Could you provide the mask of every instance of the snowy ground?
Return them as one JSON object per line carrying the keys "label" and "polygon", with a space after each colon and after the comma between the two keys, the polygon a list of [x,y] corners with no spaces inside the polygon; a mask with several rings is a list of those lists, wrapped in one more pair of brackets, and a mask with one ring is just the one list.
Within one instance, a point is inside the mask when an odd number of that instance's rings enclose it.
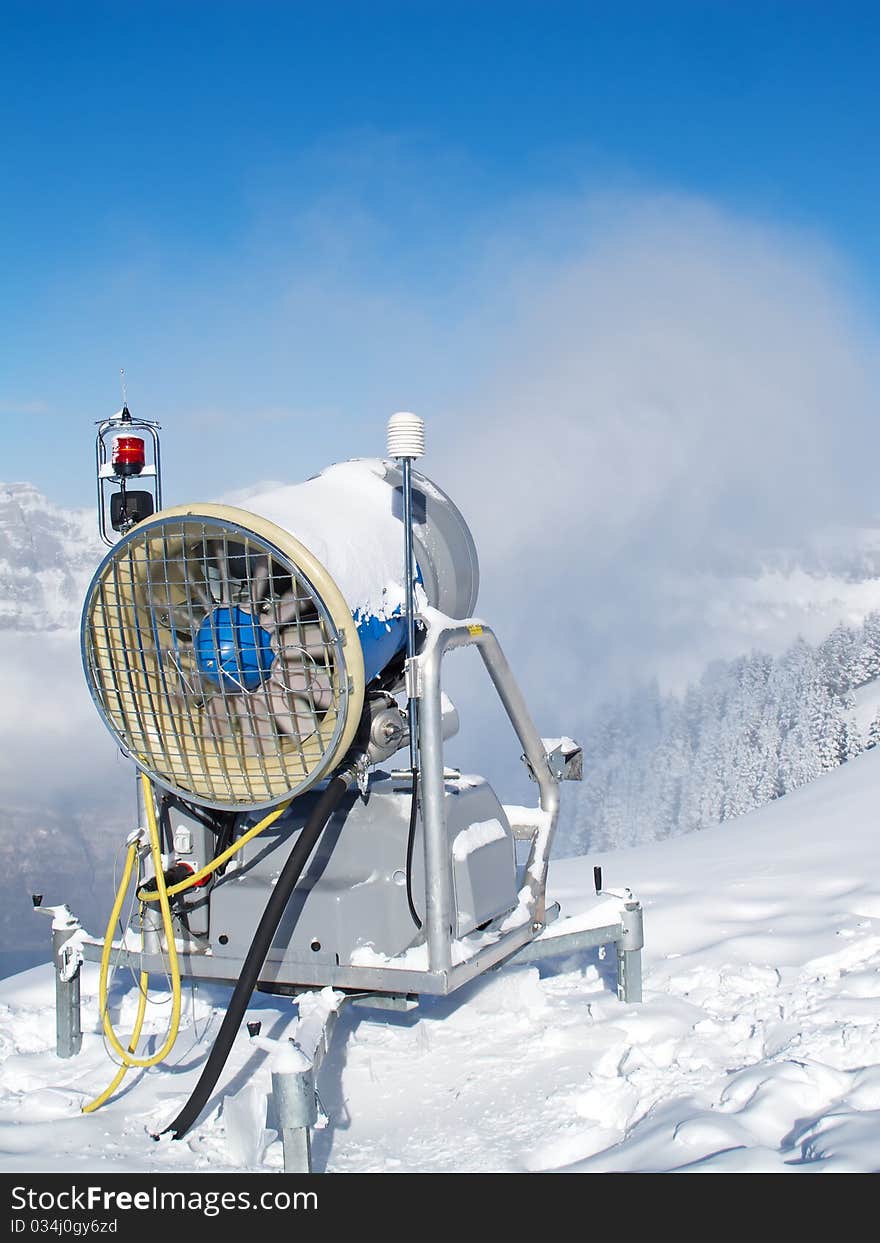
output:
{"label": "snowy ground", "polygon": [[[615,997],[613,957],[584,956],[499,971],[448,999],[428,1001],[411,1017],[343,1011],[321,1079],[321,1095],[331,1123],[314,1137],[315,1168],[334,1171],[875,1171],[880,1169],[880,834],[877,830],[880,747],[765,809],[705,832],[635,850],[555,865],[553,892],[570,914],[592,893],[592,864],[602,862],[607,886],[631,885],[646,907],[645,1004],[627,1007]],[[84,1050],[67,1063],[55,1059],[51,971],[41,967],[0,983],[0,1168],[9,1172],[207,1171],[280,1169],[281,1145],[265,1125],[269,1057],[242,1034],[203,1121],[181,1142],[151,1139],[185,1101],[218,1025],[225,990],[203,986],[187,995],[187,1021],[170,1064],[142,1075],[132,1072],[121,1095],[92,1116],[81,1115],[79,1106],[108,1083],[112,1068],[96,1029],[95,970],[89,967],[84,984]],[[281,1036],[295,1016],[291,1003],[259,997],[251,1007],[267,1036]],[[132,1020],[135,991],[124,992],[120,1029]],[[165,1010],[158,1006],[151,1017],[159,1034]]]}

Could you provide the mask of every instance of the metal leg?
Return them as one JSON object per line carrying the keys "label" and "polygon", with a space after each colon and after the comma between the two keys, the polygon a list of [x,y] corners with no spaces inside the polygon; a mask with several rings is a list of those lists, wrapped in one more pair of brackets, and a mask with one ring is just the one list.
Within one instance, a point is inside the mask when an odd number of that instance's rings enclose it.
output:
{"label": "metal leg", "polygon": [[284,1169],[286,1173],[312,1174],[311,1153],[311,1134],[308,1126],[299,1128],[282,1128],[282,1139],[284,1158]]}
{"label": "metal leg", "polygon": [[643,999],[642,994],[642,975],[641,950],[623,950],[618,947],[617,955],[618,973],[618,995],[621,1001],[628,1003],[641,1003]]}
{"label": "metal leg", "polygon": [[314,1065],[300,1071],[272,1072],[272,1096],[281,1131],[284,1157],[284,1171],[290,1173],[312,1173],[310,1129],[317,1121],[318,1115]]}
{"label": "metal leg", "polygon": [[80,957],[71,951],[71,947],[64,949],[77,928],[69,929],[53,929],[53,959],[55,967],[56,1029],[56,1053],[59,1058],[70,1058],[80,1053],[82,1041],[80,994]]}
{"label": "metal leg", "polygon": [[317,1092],[317,1075],[329,1048],[340,1006],[350,998],[339,992],[325,996],[327,989],[318,994],[304,994],[299,999],[300,1016],[293,1036],[289,1041],[294,1068],[274,1070],[271,1077],[273,1102],[282,1140],[285,1173],[311,1173],[311,1129],[318,1122],[319,1108]]}
{"label": "metal leg", "polygon": [[629,1003],[640,1003],[642,999],[642,974],[641,951],[644,945],[644,935],[643,912],[639,901],[633,900],[624,903],[621,920],[622,934],[617,944],[618,976],[618,995],[622,1001]]}

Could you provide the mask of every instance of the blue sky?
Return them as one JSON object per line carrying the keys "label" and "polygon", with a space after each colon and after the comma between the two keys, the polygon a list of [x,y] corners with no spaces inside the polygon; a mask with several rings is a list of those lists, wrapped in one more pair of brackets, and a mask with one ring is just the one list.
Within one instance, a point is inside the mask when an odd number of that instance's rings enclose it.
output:
{"label": "blue sky", "polygon": [[303,477],[329,460],[381,451],[385,417],[394,409],[414,407],[454,435],[450,412],[464,407],[521,343],[522,288],[536,268],[562,270],[597,226],[577,209],[586,195],[663,196],[701,203],[826,255],[865,334],[880,308],[878,221],[880,15],[874,5],[846,3],[617,3],[329,3],[21,4],[0,2],[0,332],[1,478],[31,479],[65,504],[91,502],[91,423],[119,407],[119,367],[126,368],[131,409],[165,424],[169,497],[213,493],[263,477]]}

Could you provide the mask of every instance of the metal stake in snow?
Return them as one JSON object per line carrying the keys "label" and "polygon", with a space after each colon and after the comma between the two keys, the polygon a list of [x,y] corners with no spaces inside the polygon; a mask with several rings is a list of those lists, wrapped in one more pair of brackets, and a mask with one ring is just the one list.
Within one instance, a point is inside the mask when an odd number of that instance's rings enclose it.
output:
{"label": "metal stake in snow", "polygon": [[33,910],[52,918],[52,943],[56,993],[56,1055],[60,1058],[71,1058],[80,1053],[82,1040],[80,1005],[80,968],[83,958],[80,940],[82,935],[81,925],[66,904],[43,907],[43,894],[32,894]]}
{"label": "metal stake in snow", "polygon": [[418,771],[418,688],[416,682],[416,669],[413,663],[415,655],[414,559],[413,552],[412,461],[425,455],[424,419],[410,412],[397,412],[388,420],[387,443],[388,457],[400,461],[403,477],[403,513],[405,546],[404,553],[404,575],[406,622],[406,682],[410,739],[410,759],[413,775]]}

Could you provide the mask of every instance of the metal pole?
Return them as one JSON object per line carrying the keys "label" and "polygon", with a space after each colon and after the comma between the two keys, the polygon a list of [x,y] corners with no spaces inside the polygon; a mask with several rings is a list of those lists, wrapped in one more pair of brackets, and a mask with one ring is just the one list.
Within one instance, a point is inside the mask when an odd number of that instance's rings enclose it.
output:
{"label": "metal pole", "polygon": [[423,666],[423,684],[421,730],[421,787],[426,889],[425,930],[428,949],[429,970],[433,972],[449,971],[451,964],[452,904],[451,858],[446,830],[440,674],[444,636],[440,635],[435,643],[429,639],[427,649],[420,658]]}
{"label": "metal pole", "polygon": [[414,669],[411,663],[415,656],[414,558],[413,541],[412,466],[411,458],[405,457],[402,461],[403,486],[405,586],[407,677],[410,764],[414,782],[418,771],[418,707],[417,688],[413,684]]}

